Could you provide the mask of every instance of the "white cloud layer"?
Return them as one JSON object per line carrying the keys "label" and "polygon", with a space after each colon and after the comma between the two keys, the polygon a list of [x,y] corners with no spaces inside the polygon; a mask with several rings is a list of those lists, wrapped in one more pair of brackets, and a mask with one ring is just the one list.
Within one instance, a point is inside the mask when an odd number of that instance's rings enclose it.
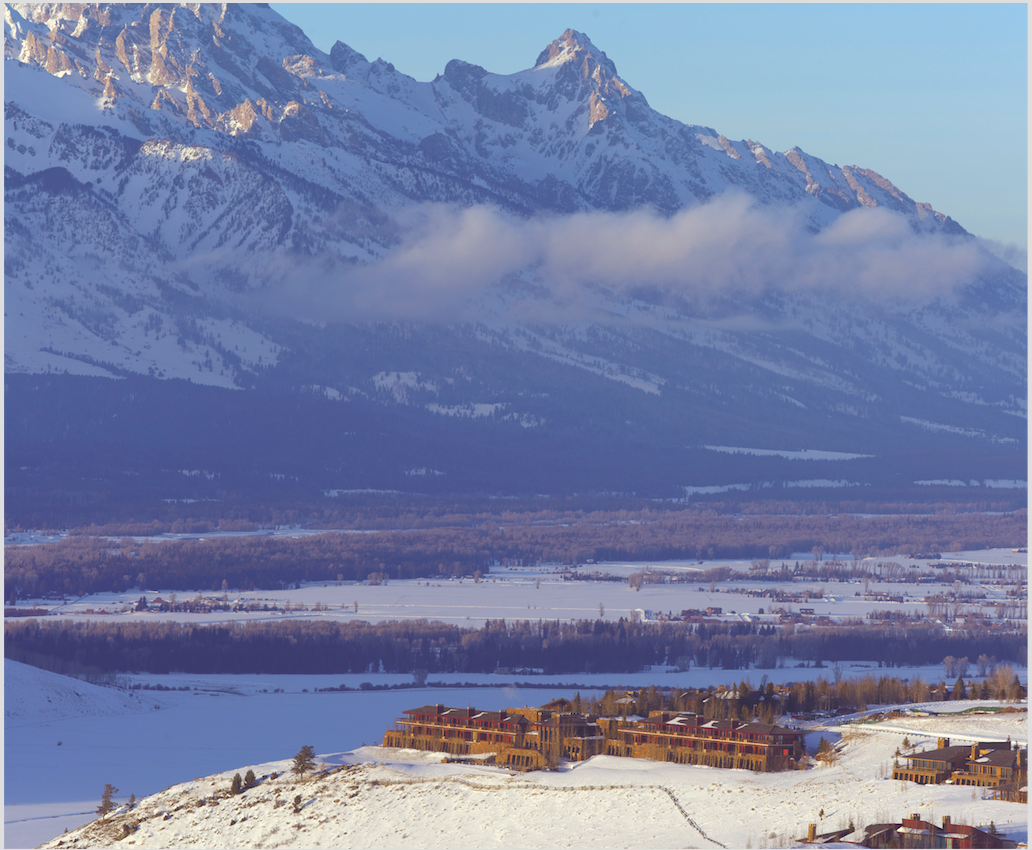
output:
{"label": "white cloud layer", "polygon": [[[644,286],[698,299],[727,294],[757,295],[764,291],[822,290],[862,298],[897,298],[915,302],[948,295],[986,269],[986,255],[972,239],[915,233],[904,217],[881,208],[849,211],[820,233],[813,233],[795,210],[757,206],[743,195],[727,195],[668,217],[642,210],[623,213],[597,212],[519,219],[488,206],[419,205],[403,213],[396,221],[400,238],[396,248],[379,261],[362,267],[330,262],[323,257],[306,268],[295,266],[277,271],[268,263],[263,270],[279,280],[271,289],[270,307],[308,314],[309,319],[460,319],[472,299],[519,274],[538,283],[559,314],[575,311],[587,287],[603,287],[619,295]],[[545,320],[549,311],[539,302],[534,317]]]}

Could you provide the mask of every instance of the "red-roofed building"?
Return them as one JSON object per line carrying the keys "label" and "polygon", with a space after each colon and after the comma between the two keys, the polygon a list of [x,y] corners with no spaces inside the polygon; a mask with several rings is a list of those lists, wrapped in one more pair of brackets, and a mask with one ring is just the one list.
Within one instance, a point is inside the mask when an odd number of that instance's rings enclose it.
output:
{"label": "red-roofed building", "polygon": [[910,848],[1016,848],[1016,842],[972,826],[952,823],[949,815],[942,818],[942,827],[921,819],[916,813],[896,824],[877,824],[866,827],[862,846],[873,848],[899,848],[903,850]]}

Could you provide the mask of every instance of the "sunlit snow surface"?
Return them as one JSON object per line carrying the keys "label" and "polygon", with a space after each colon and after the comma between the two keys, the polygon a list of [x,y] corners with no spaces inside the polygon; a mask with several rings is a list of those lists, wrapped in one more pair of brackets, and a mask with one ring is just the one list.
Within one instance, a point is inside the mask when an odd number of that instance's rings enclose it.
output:
{"label": "sunlit snow surface", "polygon": [[[31,846],[91,820],[105,782],[117,785],[119,803],[135,792],[143,822],[133,837],[135,847],[207,846],[418,847],[715,847],[702,833],[729,847],[774,846],[805,835],[806,823],[817,820],[827,830],[844,827],[851,817],[857,824],[897,819],[915,810],[933,821],[949,812],[957,822],[985,824],[993,820],[1009,837],[1024,840],[1028,832],[1024,806],[983,800],[966,788],[917,786],[883,778],[904,735],[920,748],[936,746],[934,738],[1027,740],[1025,713],[949,718],[908,718],[850,733],[846,727],[815,727],[807,739],[812,749],[821,735],[842,746],[838,764],[795,773],[759,774],[604,757],[549,773],[513,774],[495,768],[441,764],[439,755],[369,747],[402,709],[434,701],[490,708],[541,703],[553,696],[550,689],[423,690],[332,694],[297,693],[298,685],[328,681],[328,677],[222,677],[227,690],[217,691],[217,677],[192,681],[206,690],[157,694],[161,710],[143,710],[119,694],[7,661],[5,667],[7,720],[5,846]],[[233,774],[252,766],[259,777],[289,769],[291,756],[307,742],[331,765],[357,766],[320,782],[296,783],[289,774],[217,806],[195,806],[195,801],[227,786]],[[83,715],[25,724],[33,710],[67,698],[70,690],[91,694],[108,711],[123,705],[124,713]],[[288,694],[262,694],[257,688],[281,680]],[[299,818],[288,803],[299,792],[305,805]],[[671,793],[702,832],[697,831],[675,808]],[[176,687],[192,679],[172,676],[164,681]],[[146,801],[171,783],[184,783]],[[287,804],[275,808],[277,794]],[[960,709],[976,703],[949,704]]]}

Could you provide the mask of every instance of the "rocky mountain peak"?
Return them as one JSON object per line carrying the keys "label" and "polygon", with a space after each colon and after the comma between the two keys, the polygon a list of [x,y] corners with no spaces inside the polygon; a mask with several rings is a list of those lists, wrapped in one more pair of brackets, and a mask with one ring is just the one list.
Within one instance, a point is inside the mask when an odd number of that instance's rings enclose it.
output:
{"label": "rocky mountain peak", "polygon": [[356,69],[362,71],[368,70],[369,62],[366,57],[343,42],[339,40],[330,49],[330,63],[333,70],[346,75],[355,73]]}
{"label": "rocky mountain peak", "polygon": [[[558,68],[553,84],[554,91],[568,99],[584,102],[589,116],[588,124],[590,128],[614,114],[614,109],[622,111],[618,105],[624,99],[640,100],[643,106],[647,106],[643,97],[628,86],[618,76],[616,66],[603,51],[594,46],[587,35],[568,28],[559,38],[554,41],[539,55],[535,65],[535,70]],[[632,109],[627,118],[640,117],[640,111]]]}
{"label": "rocky mountain peak", "polygon": [[608,58],[604,52],[595,47],[589,38],[584,34],[572,29],[567,29],[540,53],[535,63],[535,67],[540,67],[546,65],[555,65],[573,62],[579,63],[587,59],[594,60],[594,64],[603,64],[609,72],[615,75],[616,71],[615,65]]}
{"label": "rocky mountain peak", "polygon": [[442,77],[452,88],[461,93],[468,94],[478,89],[487,72],[483,67],[457,59],[453,59],[447,63]]}

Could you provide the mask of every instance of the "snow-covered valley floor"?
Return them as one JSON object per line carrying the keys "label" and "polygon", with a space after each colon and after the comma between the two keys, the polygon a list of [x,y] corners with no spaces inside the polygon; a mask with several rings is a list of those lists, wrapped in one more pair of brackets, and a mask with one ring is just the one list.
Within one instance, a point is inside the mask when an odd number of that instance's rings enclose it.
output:
{"label": "snow-covered valley floor", "polygon": [[[53,838],[49,846],[236,847],[758,847],[784,846],[805,835],[807,823],[817,822],[819,831],[897,820],[913,812],[937,821],[946,813],[956,822],[986,825],[992,820],[1009,838],[1027,842],[1026,807],[987,799],[967,788],[917,785],[889,780],[894,752],[906,735],[920,749],[935,746],[936,738],[1027,741],[1027,712],[951,717],[903,718],[868,726],[814,726],[806,738],[812,753],[822,735],[841,747],[837,764],[769,775],[601,756],[554,772],[521,774],[479,765],[443,764],[439,755],[366,746],[341,752],[334,744],[385,729],[395,719],[398,703],[414,705],[437,699],[456,704],[472,695],[428,690],[315,694],[139,692],[134,696],[5,661],[5,847],[28,847]],[[484,689],[471,698],[486,708],[542,703],[554,695],[548,690]],[[299,782],[290,772],[291,755],[311,743],[333,773]],[[131,791],[140,798],[137,807],[75,829],[91,819],[105,781],[120,786],[114,800],[124,804]],[[233,775],[250,767],[259,778],[281,774],[236,797],[226,795]],[[151,794],[167,776],[198,777]],[[281,753],[281,760],[253,757],[260,753]],[[136,829],[120,841],[124,822]],[[293,800],[301,794],[301,810],[295,814]],[[976,703],[953,703],[951,710]]]}

